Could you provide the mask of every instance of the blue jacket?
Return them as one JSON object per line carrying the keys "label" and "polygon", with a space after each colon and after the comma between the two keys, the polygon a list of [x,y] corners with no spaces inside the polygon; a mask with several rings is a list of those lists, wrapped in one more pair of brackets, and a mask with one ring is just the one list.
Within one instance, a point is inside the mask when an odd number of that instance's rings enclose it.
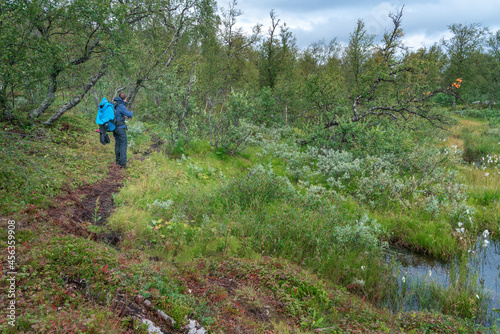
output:
{"label": "blue jacket", "polygon": [[124,123],[125,119],[125,117],[132,118],[133,116],[133,112],[128,110],[126,107],[126,103],[122,98],[118,97],[117,97],[113,100],[116,104],[116,120],[118,121],[122,120],[124,124],[117,127],[118,128],[126,128],[126,124]]}

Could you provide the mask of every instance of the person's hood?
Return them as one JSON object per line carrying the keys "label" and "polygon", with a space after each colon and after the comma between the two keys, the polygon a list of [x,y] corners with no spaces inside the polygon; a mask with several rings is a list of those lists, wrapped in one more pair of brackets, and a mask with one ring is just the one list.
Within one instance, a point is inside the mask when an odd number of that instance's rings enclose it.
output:
{"label": "person's hood", "polygon": [[126,105],[126,103],[122,98],[118,97],[117,97],[113,99],[115,100],[114,101],[118,104],[122,104]]}
{"label": "person's hood", "polygon": [[107,102],[108,104],[108,100],[105,98],[103,98],[100,103],[99,105],[99,109],[100,108],[102,109]]}

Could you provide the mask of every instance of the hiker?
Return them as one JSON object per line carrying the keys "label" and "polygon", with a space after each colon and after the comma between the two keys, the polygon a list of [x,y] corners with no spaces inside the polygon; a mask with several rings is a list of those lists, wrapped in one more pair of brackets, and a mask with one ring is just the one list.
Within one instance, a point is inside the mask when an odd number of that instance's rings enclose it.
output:
{"label": "hiker", "polygon": [[129,119],[133,117],[133,112],[129,111],[126,107],[127,96],[123,91],[113,100],[116,104],[116,116],[115,120],[116,124],[116,128],[113,133],[115,140],[115,146],[116,164],[122,168],[126,168],[127,160],[127,136],[126,131],[127,127],[125,123],[125,119]]}

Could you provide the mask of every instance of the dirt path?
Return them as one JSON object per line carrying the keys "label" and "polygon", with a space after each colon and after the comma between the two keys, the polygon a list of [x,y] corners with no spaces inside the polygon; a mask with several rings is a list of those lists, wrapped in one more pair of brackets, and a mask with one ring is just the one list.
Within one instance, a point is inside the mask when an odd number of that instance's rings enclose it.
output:
{"label": "dirt path", "polygon": [[122,169],[113,164],[109,168],[107,177],[92,185],[86,185],[77,189],[71,190],[67,189],[63,190],[63,194],[56,197],[53,201],[52,205],[47,211],[47,218],[51,220],[55,225],[61,227],[67,232],[79,236],[87,237],[91,236],[94,240],[101,240],[114,245],[118,244],[121,237],[114,232],[110,232],[98,234],[92,232],[87,228],[90,224],[103,226],[105,224],[113,209],[114,204],[113,199],[113,194],[119,191],[123,183],[124,174]]}
{"label": "dirt path", "polygon": [[[86,238],[90,238],[95,241],[108,243],[114,246],[119,245],[122,237],[105,226],[108,218],[112,213],[114,207],[113,194],[118,192],[123,184],[124,170],[113,164],[109,166],[108,175],[100,181],[92,185],[85,185],[77,189],[62,189],[61,194],[53,199],[51,206],[45,213],[40,219],[34,219],[35,222],[47,222],[61,228],[64,233]],[[185,331],[173,330],[170,322],[158,316],[158,312],[147,306],[145,301],[137,297],[124,295],[119,288],[109,306],[118,318],[133,317],[139,324],[147,320],[151,324],[157,324],[157,329],[162,328],[164,333],[181,333]],[[88,287],[86,281],[76,277],[63,277],[66,281],[65,287],[69,287],[74,291],[80,291],[86,300],[95,303],[100,302]],[[102,227],[102,232],[95,233],[95,229],[88,228],[92,225]],[[33,208],[28,210],[37,210]],[[128,331],[125,333],[134,333]]]}

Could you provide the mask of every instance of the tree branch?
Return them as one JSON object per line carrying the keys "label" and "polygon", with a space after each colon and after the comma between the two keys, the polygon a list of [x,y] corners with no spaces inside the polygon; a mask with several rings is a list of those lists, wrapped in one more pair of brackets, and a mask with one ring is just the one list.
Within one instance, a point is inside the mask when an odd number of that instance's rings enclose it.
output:
{"label": "tree branch", "polygon": [[78,94],[72,99],[59,108],[48,120],[41,124],[47,125],[51,125],[55,121],[61,117],[64,113],[76,106],[90,89],[104,76],[107,70],[107,62],[105,61],[100,68],[97,73],[93,75],[89,81],[84,87],[82,92]]}

